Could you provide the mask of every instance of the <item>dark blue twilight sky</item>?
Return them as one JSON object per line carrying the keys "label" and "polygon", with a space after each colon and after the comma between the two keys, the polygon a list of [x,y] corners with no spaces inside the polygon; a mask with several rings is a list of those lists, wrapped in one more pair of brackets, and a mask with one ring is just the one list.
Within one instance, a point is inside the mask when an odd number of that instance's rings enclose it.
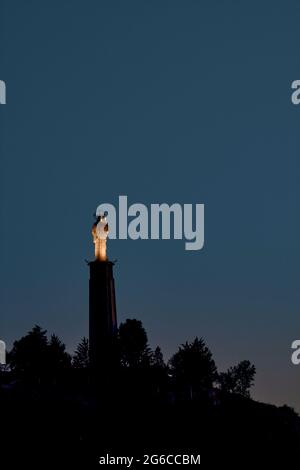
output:
{"label": "dark blue twilight sky", "polygon": [[290,99],[290,82],[300,78],[300,5],[298,1],[139,1],[32,1],[0,0],[0,78],[7,83],[7,105],[0,108],[1,194],[1,303],[0,336],[10,344],[37,323],[62,337],[71,352],[80,338],[88,333],[88,268],[83,260],[94,255],[90,231],[96,206],[102,202],[116,203],[119,194],[127,194],[130,202],[205,203],[205,249],[199,252],[185,252],[183,241],[110,241],[109,256],[119,259],[115,270],[119,322],[130,316],[141,319],[148,332],[151,345],[161,344],[167,358],[182,341],[204,336],[221,371],[245,358],[254,361],[258,370],[254,398],[274,403],[288,403],[300,410],[300,367],[290,365],[291,341],[300,337],[300,276],[299,171],[300,107],[293,106]]}

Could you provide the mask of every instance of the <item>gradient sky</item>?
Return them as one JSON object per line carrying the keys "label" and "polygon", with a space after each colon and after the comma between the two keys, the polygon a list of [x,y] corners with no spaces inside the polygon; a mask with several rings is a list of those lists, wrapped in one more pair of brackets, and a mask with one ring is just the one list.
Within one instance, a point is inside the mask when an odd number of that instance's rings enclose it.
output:
{"label": "gradient sky", "polygon": [[120,194],[128,195],[129,203],[205,203],[205,248],[198,252],[186,252],[182,241],[110,241],[109,256],[119,259],[115,270],[119,322],[130,316],[141,319],[148,333],[151,346],[161,345],[167,359],[183,341],[202,335],[211,349],[220,371],[246,358],[255,363],[258,372],[253,397],[263,401],[294,406],[300,411],[300,368],[290,364],[291,342],[300,337],[300,273],[299,172],[300,107],[291,105],[291,81],[300,78],[300,6],[298,1],[150,1],[34,0],[28,1],[0,0],[0,78],[7,83],[7,106],[0,106],[1,198],[1,302],[0,335],[9,345],[37,323],[60,336],[72,351],[82,336],[88,333],[88,268],[83,259],[94,256],[90,231],[96,206],[102,202],[116,203]]}

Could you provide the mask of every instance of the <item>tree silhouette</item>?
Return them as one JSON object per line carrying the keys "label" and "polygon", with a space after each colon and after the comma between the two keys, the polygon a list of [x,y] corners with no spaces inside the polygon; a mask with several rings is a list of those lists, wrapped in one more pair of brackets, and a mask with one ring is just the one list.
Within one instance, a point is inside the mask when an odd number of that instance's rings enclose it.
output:
{"label": "tree silhouette", "polygon": [[205,391],[212,387],[213,383],[217,376],[217,370],[210,351],[202,338],[198,339],[197,336],[194,341],[190,343],[187,342],[181,346],[179,348],[178,352],[173,355],[169,362],[169,366],[171,374],[175,378],[177,383],[189,386],[191,399],[193,396],[193,390],[196,389],[201,391]]}
{"label": "tree silhouette", "polygon": [[55,373],[66,368],[70,367],[71,363],[71,357],[66,351],[66,347],[64,343],[54,334],[52,334],[49,342],[47,351],[48,353],[48,363],[49,371]]}
{"label": "tree silhouette", "polygon": [[41,326],[35,325],[33,329],[25,336],[14,342],[13,347],[9,355],[9,362],[12,369],[16,374],[26,379],[40,382],[41,376],[45,374],[45,366],[48,360],[47,354],[48,342],[46,334],[46,330],[42,330]]}
{"label": "tree silhouette", "polygon": [[229,368],[226,372],[219,374],[218,381],[220,385],[222,390],[229,393],[234,393],[239,394],[246,397],[250,397],[250,388],[254,383],[254,379],[256,372],[255,366],[251,364],[249,360],[243,360],[238,365]]}
{"label": "tree silhouette", "polygon": [[159,369],[165,369],[166,366],[164,361],[162,352],[160,347],[158,345],[152,354],[151,359],[151,364],[154,368]]}
{"label": "tree silhouette", "polygon": [[156,392],[158,395],[162,389],[166,387],[168,379],[168,375],[167,374],[168,370],[166,365],[164,361],[162,351],[158,345],[151,355],[151,372],[153,385]]}
{"label": "tree silhouette", "polygon": [[72,364],[74,368],[87,369],[89,365],[89,342],[87,338],[83,337],[81,341],[78,345],[73,357]]}
{"label": "tree silhouette", "polygon": [[33,329],[19,340],[15,341],[12,349],[8,356],[9,364],[16,375],[21,377],[28,381],[39,382],[43,379],[49,379],[54,380],[59,372],[69,367],[71,363],[71,356],[65,351],[66,347],[56,335],[52,335],[49,342],[47,336],[47,331],[42,329],[39,325],[35,325]]}
{"label": "tree silhouette", "polygon": [[142,367],[150,365],[151,357],[151,352],[148,343],[147,333],[143,327],[142,322],[134,319],[128,319],[120,325],[118,332],[118,346],[119,348],[121,365],[127,368],[133,368]]}

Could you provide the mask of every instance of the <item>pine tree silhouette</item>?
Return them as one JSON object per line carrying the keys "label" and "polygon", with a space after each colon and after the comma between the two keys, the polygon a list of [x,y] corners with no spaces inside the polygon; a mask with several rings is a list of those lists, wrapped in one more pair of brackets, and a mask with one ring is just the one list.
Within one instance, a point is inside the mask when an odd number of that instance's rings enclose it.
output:
{"label": "pine tree silhouette", "polygon": [[73,357],[72,364],[74,368],[79,368],[84,369],[88,368],[89,364],[89,342],[87,338],[83,337],[81,341],[78,345]]}

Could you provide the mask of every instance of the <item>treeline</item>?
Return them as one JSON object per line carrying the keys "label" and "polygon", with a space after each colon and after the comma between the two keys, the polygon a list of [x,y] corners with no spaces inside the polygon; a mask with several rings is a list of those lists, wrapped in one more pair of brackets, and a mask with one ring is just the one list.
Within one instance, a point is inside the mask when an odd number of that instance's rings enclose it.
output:
{"label": "treeline", "polygon": [[[169,360],[165,362],[161,349],[157,346],[153,351],[149,346],[147,334],[140,320],[128,319],[119,326],[113,350],[116,361],[109,360],[112,349],[104,351],[108,366],[95,372],[89,363],[89,343],[86,337],[82,339],[73,354],[69,354],[64,343],[55,335],[50,335],[37,325],[24,336],[16,341],[8,355],[8,364],[0,374],[0,404],[3,429],[1,455],[5,451],[12,465],[12,458],[20,455],[24,466],[24,453],[18,451],[24,445],[31,462],[41,450],[42,460],[38,461],[39,469],[46,456],[54,459],[53,469],[65,455],[66,468],[80,464],[84,468],[94,468],[96,456],[109,454],[116,455],[173,454],[196,454],[224,469],[225,456],[231,469],[233,461],[238,462],[240,468],[251,461],[251,468],[256,468],[257,462],[265,463],[268,469],[274,462],[277,469],[280,453],[283,460],[282,469],[287,467],[287,457],[300,459],[300,419],[293,409],[286,406],[279,407],[257,402],[249,397],[255,376],[255,366],[245,359],[223,372],[219,371],[209,348],[201,336],[181,344]],[[12,443],[12,451],[7,450]]]}
{"label": "treeline", "polygon": [[[149,347],[147,334],[141,322],[135,319],[128,319],[123,323],[119,325],[116,341],[116,346],[118,361],[118,368],[113,372],[122,374],[129,380],[134,380],[137,376],[150,378],[147,383],[158,393],[164,390],[171,389],[184,392],[191,400],[200,393],[212,393],[219,390],[225,393],[235,394],[245,397],[250,397],[250,390],[253,385],[256,371],[255,366],[246,359],[224,372],[219,373],[211,352],[203,339],[196,337],[193,341],[182,344],[167,363],[164,359],[159,345],[154,351]],[[68,377],[68,372],[73,371],[81,372],[83,377],[87,377],[89,369],[89,343],[87,338],[83,338],[72,356],[66,350],[66,345],[54,334],[47,336],[47,331],[36,325],[29,333],[14,342],[12,350],[7,355],[7,369],[18,380],[34,383],[56,383],[63,377]]]}

